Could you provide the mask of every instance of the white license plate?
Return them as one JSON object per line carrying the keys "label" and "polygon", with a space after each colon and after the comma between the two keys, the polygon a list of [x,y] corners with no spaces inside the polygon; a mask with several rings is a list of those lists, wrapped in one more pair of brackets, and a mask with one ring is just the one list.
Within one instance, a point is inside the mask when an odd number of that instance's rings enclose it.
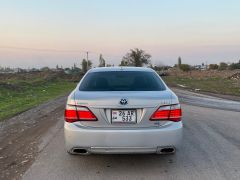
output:
{"label": "white license plate", "polygon": [[137,118],[136,114],[136,110],[112,110],[112,123],[136,123]]}

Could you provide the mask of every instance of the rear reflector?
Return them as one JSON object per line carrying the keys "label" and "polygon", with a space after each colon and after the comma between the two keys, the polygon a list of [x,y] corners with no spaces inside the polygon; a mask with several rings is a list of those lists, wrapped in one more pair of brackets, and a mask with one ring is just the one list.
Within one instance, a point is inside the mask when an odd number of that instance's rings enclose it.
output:
{"label": "rear reflector", "polygon": [[166,121],[172,121],[176,122],[181,121],[182,112],[181,109],[180,104],[174,104],[176,105],[171,105],[161,106],[158,110],[154,112],[150,119],[150,120],[155,121],[161,121],[159,120]]}
{"label": "rear reflector", "polygon": [[69,122],[84,121],[97,121],[97,119],[95,115],[86,107],[79,107],[68,105],[67,104],[65,111],[65,121]]}

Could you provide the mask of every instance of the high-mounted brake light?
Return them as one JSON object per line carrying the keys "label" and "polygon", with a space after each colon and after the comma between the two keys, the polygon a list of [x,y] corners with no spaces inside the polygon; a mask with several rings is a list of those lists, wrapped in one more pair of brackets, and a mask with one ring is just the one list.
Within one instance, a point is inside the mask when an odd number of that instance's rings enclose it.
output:
{"label": "high-mounted brake light", "polygon": [[65,121],[69,122],[84,121],[97,121],[97,119],[95,115],[86,107],[78,107],[70,105],[67,105],[65,111]]}
{"label": "high-mounted brake light", "polygon": [[159,120],[166,121],[172,121],[176,122],[181,121],[181,119],[182,113],[180,104],[176,104],[172,105],[168,105],[159,107],[159,109],[153,113],[153,114],[150,119],[150,120],[155,121],[161,121]]}

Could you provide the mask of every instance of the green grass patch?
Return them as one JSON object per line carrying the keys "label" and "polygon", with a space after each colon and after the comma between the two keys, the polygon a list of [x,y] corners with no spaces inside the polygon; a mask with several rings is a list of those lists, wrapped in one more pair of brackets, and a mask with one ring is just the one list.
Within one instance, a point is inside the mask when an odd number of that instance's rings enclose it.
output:
{"label": "green grass patch", "polygon": [[166,76],[161,78],[170,86],[175,87],[179,87],[179,85],[183,85],[186,86],[186,89],[200,89],[200,91],[203,91],[208,92],[221,94],[230,95],[240,96],[240,82],[235,80],[221,78],[219,77],[208,77],[202,78],[184,77]]}
{"label": "green grass patch", "polygon": [[66,80],[59,80],[59,79],[52,81],[47,81],[46,79],[38,78],[27,79],[27,80],[23,79],[17,80],[13,78],[6,81],[0,81],[0,121],[11,117],[19,113],[27,110],[33,107],[49,100],[65,94],[75,88],[76,83]]}

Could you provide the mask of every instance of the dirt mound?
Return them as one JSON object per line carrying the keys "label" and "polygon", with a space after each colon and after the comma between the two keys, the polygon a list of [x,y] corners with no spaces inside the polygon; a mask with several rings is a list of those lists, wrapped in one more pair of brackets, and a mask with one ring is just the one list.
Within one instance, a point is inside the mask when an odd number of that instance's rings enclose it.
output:
{"label": "dirt mound", "polygon": [[231,77],[239,79],[240,71],[239,69],[235,70],[221,70],[223,71],[215,70],[193,70],[188,72],[184,72],[178,69],[174,68],[171,69],[167,71],[170,76],[185,77],[208,78],[214,78],[212,77],[218,78],[222,78],[231,79]]}
{"label": "dirt mound", "polygon": [[236,80],[240,80],[240,72],[238,72],[228,77],[229,79]]}
{"label": "dirt mound", "polygon": [[[27,72],[11,74],[0,74],[0,83],[5,83],[12,82],[9,84],[16,84],[16,82],[24,81],[28,82],[43,81],[47,82],[50,81],[64,80],[76,82],[79,82],[82,76],[82,74],[66,74],[63,72],[45,71],[47,72]],[[12,87],[8,87],[9,86],[5,84],[1,86],[10,88]],[[13,82],[15,83],[12,83]]]}

